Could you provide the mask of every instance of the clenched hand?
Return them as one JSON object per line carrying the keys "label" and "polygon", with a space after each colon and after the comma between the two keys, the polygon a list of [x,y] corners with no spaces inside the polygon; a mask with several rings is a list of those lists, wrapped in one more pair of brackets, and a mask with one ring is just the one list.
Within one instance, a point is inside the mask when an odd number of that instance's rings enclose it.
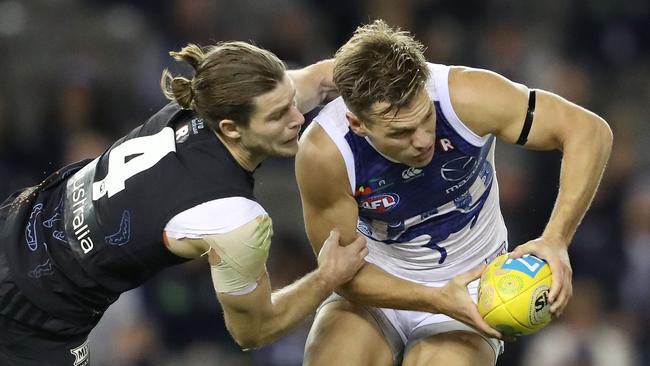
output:
{"label": "clenched hand", "polygon": [[329,236],[324,243],[318,255],[318,270],[323,278],[328,284],[333,289],[351,280],[354,276],[365,263],[364,259],[368,252],[365,238],[358,234],[356,239],[347,246],[342,246],[339,241],[340,239],[340,233],[336,230],[332,230]]}

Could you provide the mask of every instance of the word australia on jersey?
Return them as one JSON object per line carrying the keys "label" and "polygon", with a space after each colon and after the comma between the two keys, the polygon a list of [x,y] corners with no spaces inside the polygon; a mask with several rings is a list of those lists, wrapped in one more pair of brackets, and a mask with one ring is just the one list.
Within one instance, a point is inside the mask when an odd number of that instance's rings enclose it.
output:
{"label": "word australia on jersey", "polygon": [[368,138],[358,136],[350,130],[345,114],[348,110],[341,97],[326,106],[315,119],[339,148],[345,162],[351,187],[359,208],[358,230],[369,239],[370,256],[366,259],[397,276],[423,282],[446,280],[481,263],[494,254],[505,250],[506,230],[498,205],[498,190],[494,168],[494,136],[477,136],[461,122],[452,108],[447,85],[449,66],[429,64],[431,77],[426,86],[436,113],[436,144],[433,159],[427,166],[416,168],[392,161],[375,149]]}
{"label": "word australia on jersey", "polygon": [[[162,269],[189,260],[175,255],[163,244],[163,229],[173,216],[208,201],[230,197],[242,197],[253,200],[253,176],[239,165],[213,132],[190,111],[181,109],[176,103],[170,103],[144,123],[116,142],[96,159],[74,164],[61,170],[30,191],[29,199],[18,205],[22,210],[14,214],[16,222],[21,228],[7,249],[16,283],[27,298],[39,308],[56,317],[74,324],[76,333],[82,333],[92,328],[106,308],[123,292],[138,286]],[[59,327],[46,329],[58,333],[63,332]]]}

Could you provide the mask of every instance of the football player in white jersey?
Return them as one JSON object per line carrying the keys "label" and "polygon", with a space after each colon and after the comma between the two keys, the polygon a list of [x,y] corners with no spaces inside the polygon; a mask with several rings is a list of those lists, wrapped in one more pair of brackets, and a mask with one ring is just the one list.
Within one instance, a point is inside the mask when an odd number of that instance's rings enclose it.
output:
{"label": "football player in white jersey", "polygon": [[530,252],[547,261],[552,269],[551,313],[559,317],[572,295],[572,273],[567,248],[596,191],[612,146],[612,133],[604,119],[550,92],[533,90],[490,71],[426,63],[421,46],[409,33],[393,29],[380,20],[360,28],[336,54],[334,80],[342,96],[325,107],[302,137],[295,165],[308,236],[316,252],[333,227],[341,230],[341,243],[353,241],[359,231],[367,237],[370,253],[363,268],[319,309],[305,349],[305,365],[494,365],[502,349],[501,334],[483,321],[475,306],[477,281],[486,263],[505,250],[506,232],[498,205],[498,190],[493,163],[494,138],[534,150],[561,150],[563,154],[559,191],[553,212],[541,236],[517,247],[510,256],[517,257]]}

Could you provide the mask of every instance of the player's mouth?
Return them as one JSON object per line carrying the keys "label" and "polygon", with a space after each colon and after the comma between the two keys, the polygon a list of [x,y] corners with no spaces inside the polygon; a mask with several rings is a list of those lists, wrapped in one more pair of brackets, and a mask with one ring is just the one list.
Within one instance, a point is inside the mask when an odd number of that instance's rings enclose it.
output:
{"label": "player's mouth", "polygon": [[292,145],[297,143],[299,136],[297,133],[295,136],[289,139],[282,143],[285,145]]}
{"label": "player's mouth", "polygon": [[414,157],[415,160],[420,161],[426,160],[432,157],[434,149],[434,144],[431,144],[431,146],[419,154],[415,156]]}
{"label": "player's mouth", "polygon": [[292,145],[297,143],[300,136],[301,126],[299,126],[295,132],[295,135],[292,137],[286,140],[281,144],[285,145]]}

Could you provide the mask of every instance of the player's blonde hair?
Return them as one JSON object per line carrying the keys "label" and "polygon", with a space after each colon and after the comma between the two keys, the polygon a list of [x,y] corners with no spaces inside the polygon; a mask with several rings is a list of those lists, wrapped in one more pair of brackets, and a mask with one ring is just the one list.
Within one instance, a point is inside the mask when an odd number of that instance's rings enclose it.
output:
{"label": "player's blonde hair", "polygon": [[190,43],[180,51],[168,53],[176,60],[187,62],[195,70],[192,80],[179,76],[173,76],[166,68],[161,75],[161,87],[165,96],[169,99],[177,102],[182,108],[194,110],[198,115],[204,118],[210,127],[219,133],[218,122],[224,119],[230,119],[241,125],[247,125],[255,109],[253,98],[273,90],[283,80],[286,70],[284,64],[271,52],[244,42],[233,41],[219,43],[213,46],[201,47]]}
{"label": "player's blonde hair", "polygon": [[[402,107],[410,103],[423,87],[429,75],[426,61],[423,54],[424,47],[407,32],[392,28],[381,20],[377,20],[372,23],[357,28],[350,40],[337,51],[335,59],[334,80],[346,104],[354,114],[367,120],[371,115],[384,115],[390,112],[395,113]],[[373,104],[378,102],[386,102],[388,106],[379,111],[371,111]]]}

